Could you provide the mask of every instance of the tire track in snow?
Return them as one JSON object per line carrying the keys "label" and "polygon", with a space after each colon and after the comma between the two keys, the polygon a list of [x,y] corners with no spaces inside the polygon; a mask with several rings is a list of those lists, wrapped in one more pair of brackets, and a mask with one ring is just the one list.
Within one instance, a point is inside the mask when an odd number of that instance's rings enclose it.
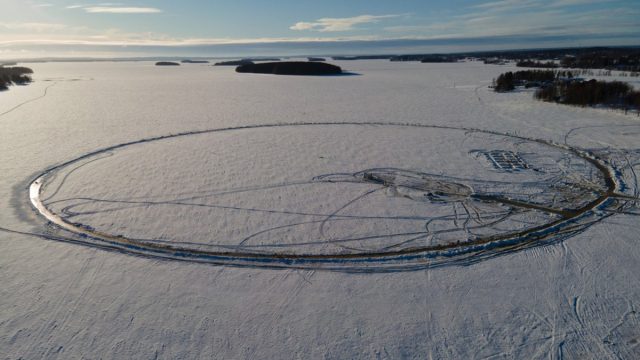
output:
{"label": "tire track in snow", "polygon": [[[84,271],[79,272],[80,280],[77,285],[82,288],[79,294],[73,296],[69,302],[65,304],[65,313],[55,328],[63,334],[67,333],[64,329],[69,326],[68,325],[69,320],[75,318],[77,308],[89,298],[88,293],[92,290],[95,283],[97,275],[100,273],[105,262],[104,258],[97,264],[91,264],[93,261],[93,257],[89,257],[86,262],[86,266],[83,266]],[[52,354],[51,353],[54,349],[52,342],[54,337],[50,336],[45,347],[49,349],[44,355],[43,359],[49,358]],[[66,343],[72,343],[70,340]],[[80,332],[76,332],[75,336]],[[56,316],[57,320],[60,317]]]}
{"label": "tire track in snow", "polygon": [[[63,293],[64,294],[54,306],[54,308],[49,312],[51,315],[48,319],[44,320],[36,334],[34,343],[39,344],[40,349],[38,350],[42,359],[45,359],[47,354],[50,350],[47,345],[50,343],[52,334],[50,330],[54,329],[58,327],[57,319],[59,319],[61,312],[65,311],[71,291],[78,286],[90,265],[92,258],[90,257],[83,261],[81,266],[69,282]],[[35,349],[24,349],[20,350],[20,354],[26,354]],[[45,339],[45,332],[50,336]],[[46,345],[41,345],[46,341]],[[25,346],[29,346],[26,343]]]}
{"label": "tire track in snow", "polygon": [[55,83],[49,85],[44,88],[43,94],[37,97],[30,99],[11,108],[1,113],[0,112],[0,117],[2,117],[22,107],[23,106],[43,98],[47,96],[48,92],[49,89],[59,83],[57,82],[53,82]]}

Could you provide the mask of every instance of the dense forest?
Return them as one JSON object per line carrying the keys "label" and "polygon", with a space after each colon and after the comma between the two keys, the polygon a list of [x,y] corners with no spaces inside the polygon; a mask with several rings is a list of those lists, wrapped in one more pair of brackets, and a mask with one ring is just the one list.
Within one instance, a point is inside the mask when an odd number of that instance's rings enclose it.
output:
{"label": "dense forest", "polygon": [[521,60],[516,63],[517,68],[518,67],[540,68],[556,68],[560,66],[556,63],[552,61],[540,62],[542,61],[525,60]]}
{"label": "dense forest", "polygon": [[275,62],[257,63],[241,65],[236,68],[236,72],[241,73],[256,73],[282,75],[338,75],[343,73],[340,67],[335,65],[323,62],[301,61],[283,61],[281,62]]}
{"label": "dense forest", "polygon": [[7,90],[10,85],[14,84],[23,85],[31,82],[32,80],[29,74],[34,73],[31,69],[24,67],[8,67],[0,66],[0,91]]}
{"label": "dense forest", "polygon": [[575,73],[571,71],[541,70],[526,70],[520,71],[503,73],[494,80],[493,89],[497,92],[507,92],[513,90],[518,86],[538,88],[533,96],[539,100],[579,106],[596,106],[601,105],[619,109],[640,111],[640,91],[635,90],[632,86],[624,82],[616,81],[611,82],[592,80],[587,81],[574,77]]}
{"label": "dense forest", "polygon": [[250,64],[254,64],[254,62],[249,60],[243,59],[239,60],[234,60],[218,62],[215,63],[214,66],[237,66]]}
{"label": "dense forest", "polygon": [[542,87],[535,92],[535,98],[539,100],[556,102],[564,104],[583,106],[590,106],[603,105],[616,108],[640,110],[640,91],[634,90],[632,86],[626,83],[618,81],[607,82],[594,80],[589,81],[573,82],[559,82],[555,83],[551,86]]}
{"label": "dense forest", "polygon": [[573,73],[569,71],[539,70],[522,70],[524,71],[509,72],[499,75],[497,79],[494,79],[493,89],[497,92],[504,92],[514,90],[516,86],[537,87],[547,85],[560,78],[573,78]]}

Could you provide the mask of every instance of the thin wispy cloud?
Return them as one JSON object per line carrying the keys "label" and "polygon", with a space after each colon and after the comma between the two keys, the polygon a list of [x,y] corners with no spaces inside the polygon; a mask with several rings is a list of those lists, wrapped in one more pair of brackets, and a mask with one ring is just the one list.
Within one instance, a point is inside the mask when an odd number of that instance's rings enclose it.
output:
{"label": "thin wispy cloud", "polygon": [[498,0],[484,3],[473,6],[473,8],[485,9],[502,10],[511,10],[515,9],[539,6],[541,2],[537,0]]}
{"label": "thin wispy cloud", "polygon": [[[532,6],[533,2],[525,1],[504,0],[491,2],[489,8],[474,6],[470,8],[472,11],[438,22],[433,22],[425,26],[402,26],[386,27],[385,30],[398,34],[420,36],[428,34],[441,37],[500,36],[567,36],[579,34],[630,34],[640,32],[640,22],[632,20],[639,15],[637,9],[622,8],[592,9],[586,8],[569,11],[559,6],[541,6]],[[503,13],[505,6],[522,6],[526,4],[527,8],[521,8],[517,10],[517,16]],[[568,2],[585,1],[590,0],[558,0],[565,2],[563,6],[567,6]]]}
{"label": "thin wispy cloud", "polygon": [[100,13],[123,14],[143,14],[162,13],[162,10],[157,8],[147,7],[119,7],[97,6],[91,6],[82,8],[88,13]]}
{"label": "thin wispy cloud", "polygon": [[106,2],[105,3],[83,4],[75,4],[64,7],[67,9],[80,9],[90,7],[106,7],[121,6],[124,4],[120,3]]}
{"label": "thin wispy cloud", "polygon": [[553,2],[549,5],[552,7],[559,7],[576,6],[580,5],[597,4],[612,2],[616,1],[618,0],[558,0]]}
{"label": "thin wispy cloud", "polygon": [[395,14],[391,14],[389,15],[363,15],[346,18],[322,18],[312,22],[299,22],[289,27],[291,30],[304,31],[333,32],[341,32],[354,30],[356,25],[370,23],[376,23],[384,19],[395,18],[402,16]]}
{"label": "thin wispy cloud", "polygon": [[66,5],[66,9],[81,9],[88,13],[99,13],[122,14],[147,14],[162,13],[162,10],[154,7],[123,6],[123,3],[100,3],[98,4],[75,4],[67,6]]}
{"label": "thin wispy cloud", "polygon": [[568,34],[596,34],[631,33],[640,31],[640,21],[632,21],[638,9],[625,9],[613,6],[623,0],[492,0],[471,5],[441,19],[433,19],[423,24],[413,24],[385,27],[384,30],[403,36],[429,36],[452,37],[487,36],[534,35],[546,36],[551,35],[564,36]]}
{"label": "thin wispy cloud", "polygon": [[477,9],[484,9],[488,11],[501,12],[505,12],[514,11],[522,9],[533,8],[565,7],[607,3],[620,1],[618,0],[539,0],[498,0],[478,4],[471,7]]}
{"label": "thin wispy cloud", "polygon": [[21,46],[28,45],[71,45],[94,46],[114,46],[118,47],[141,46],[178,47],[229,45],[260,44],[289,43],[337,43],[351,41],[370,41],[381,40],[380,38],[367,36],[361,37],[325,38],[313,38],[309,37],[291,38],[197,38],[176,39],[170,38],[163,39],[149,38],[145,38],[143,33],[138,36],[131,34],[131,36],[120,38],[107,35],[94,35],[74,38],[62,37],[57,37],[18,39],[14,38],[8,39],[4,39],[0,36],[0,47],[15,45]]}
{"label": "thin wispy cloud", "polygon": [[47,32],[63,30],[68,28],[68,26],[64,24],[54,23],[24,22],[26,23],[0,23],[0,29],[11,30],[15,30],[37,32]]}

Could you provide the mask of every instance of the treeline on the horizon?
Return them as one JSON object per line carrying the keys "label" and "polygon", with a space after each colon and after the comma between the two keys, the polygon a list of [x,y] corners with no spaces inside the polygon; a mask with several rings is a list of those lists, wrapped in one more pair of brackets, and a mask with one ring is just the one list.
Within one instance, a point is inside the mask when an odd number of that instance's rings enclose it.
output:
{"label": "treeline on the horizon", "polygon": [[23,85],[31,82],[32,80],[28,74],[32,74],[33,73],[32,69],[24,67],[8,67],[0,66],[0,91],[7,90],[10,85],[14,84]]}
{"label": "treeline on the horizon", "polygon": [[558,79],[563,78],[571,79],[575,75],[570,71],[540,70],[521,70],[523,71],[507,72],[500,75],[494,81],[492,86],[495,92],[505,92],[514,90],[516,86],[535,87],[545,86],[550,84]]}
{"label": "treeline on the horizon", "polygon": [[337,60],[375,59],[384,58],[393,61],[453,62],[470,58],[483,61],[487,64],[504,64],[508,61],[515,61],[517,66],[521,67],[542,68],[556,68],[560,67],[586,69],[603,69],[636,72],[640,71],[640,47],[591,47],[587,48],[564,48],[548,49],[514,50],[485,51],[445,54],[412,54],[377,56],[333,57]]}
{"label": "treeline on the horizon", "polygon": [[573,56],[566,56],[560,60],[560,66],[567,68],[594,69],[603,69],[627,71],[637,72],[640,71],[640,51],[634,54],[622,53],[599,53],[595,52]]}
{"label": "treeline on the horizon", "polygon": [[548,61],[544,62],[532,60],[526,59],[528,60],[519,60],[516,64],[517,67],[539,68],[558,68],[559,66],[558,64],[553,61]]}
{"label": "treeline on the horizon", "polygon": [[342,61],[355,60],[384,60],[392,58],[396,56],[397,55],[354,55],[352,56],[332,56],[333,61],[334,60]]}
{"label": "treeline on the horizon", "polygon": [[586,47],[584,48],[566,48],[544,49],[514,50],[477,52],[473,56],[480,57],[498,57],[503,59],[515,61],[524,60],[561,60],[566,57],[584,58],[601,57],[610,59],[637,58],[640,54],[640,47]]}
{"label": "treeline on the horizon", "polygon": [[575,55],[568,54],[558,60],[558,62],[550,61],[543,62],[538,60],[526,59],[518,60],[516,66],[520,67],[541,68],[556,68],[560,67],[578,69],[603,69],[636,72],[640,72],[640,52],[621,52],[599,51],[592,51],[594,52],[583,53]]}
{"label": "treeline on the horizon", "polygon": [[397,62],[415,61],[419,61],[423,63],[447,63],[456,62],[461,60],[465,58],[458,55],[432,54],[420,54],[416,55],[402,55],[390,57],[390,61]]}

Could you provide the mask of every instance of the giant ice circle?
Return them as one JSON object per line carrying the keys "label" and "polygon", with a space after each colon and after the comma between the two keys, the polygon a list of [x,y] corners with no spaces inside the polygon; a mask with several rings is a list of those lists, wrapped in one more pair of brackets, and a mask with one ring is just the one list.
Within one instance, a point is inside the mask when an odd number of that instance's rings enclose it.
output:
{"label": "giant ice circle", "polygon": [[264,125],[190,132],[122,144],[94,152],[45,171],[31,186],[32,204],[51,222],[75,235],[74,241],[146,255],[237,265],[355,267],[419,265],[487,254],[547,242],[574,231],[597,216],[599,208],[605,207],[616,185],[606,164],[578,150],[540,140],[482,130],[422,125],[325,123]]}

